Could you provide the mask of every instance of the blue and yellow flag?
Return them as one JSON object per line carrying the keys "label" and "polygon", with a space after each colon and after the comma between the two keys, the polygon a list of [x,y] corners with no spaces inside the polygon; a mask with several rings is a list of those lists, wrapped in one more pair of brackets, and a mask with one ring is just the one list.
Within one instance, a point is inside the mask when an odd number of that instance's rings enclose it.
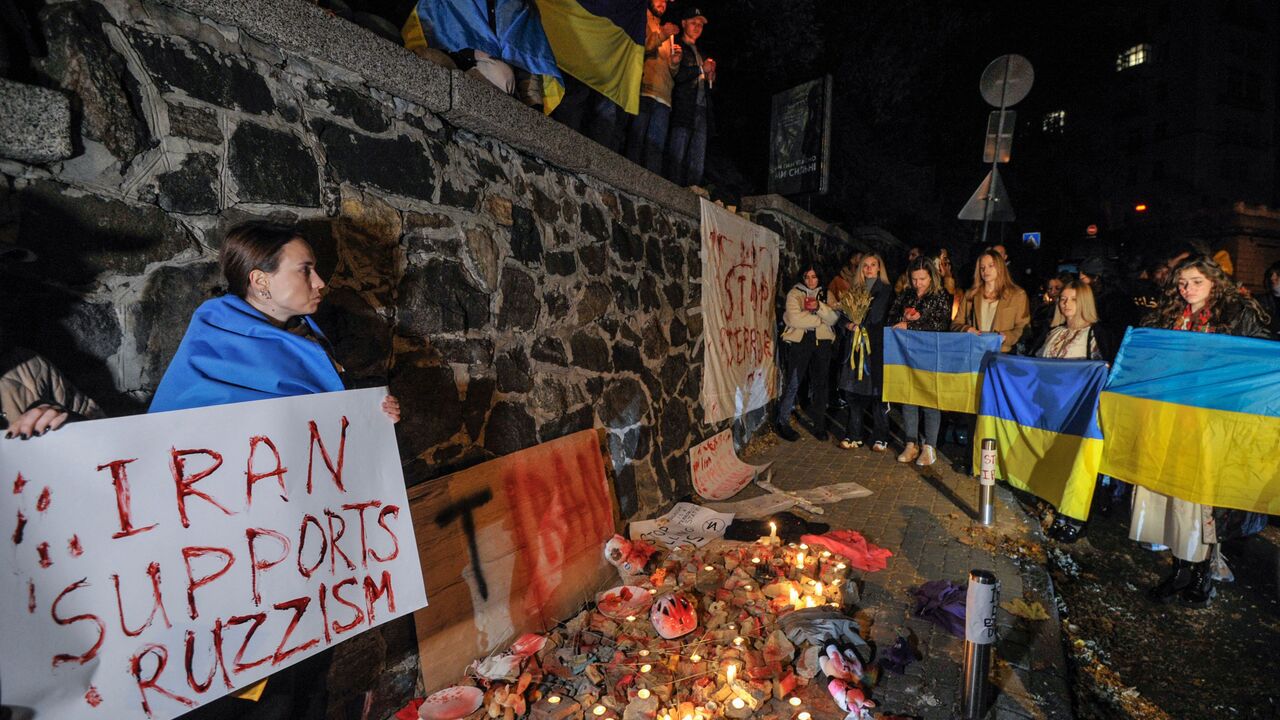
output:
{"label": "blue and yellow flag", "polygon": [[980,439],[996,439],[996,477],[1052,503],[1061,514],[1080,520],[1087,520],[1103,452],[1103,439],[1097,418],[1099,396],[1107,377],[1107,366],[1101,361],[1044,359],[994,354],[987,357],[984,369],[979,413],[974,438],[974,469],[980,468]]}
{"label": "blue and yellow flag", "polygon": [[[647,7],[647,0],[534,0],[542,16],[542,24],[561,69],[607,97],[633,115],[638,113],[640,84],[642,79]],[[548,94],[545,99],[548,103],[552,100]]]}
{"label": "blue and yellow flag", "polygon": [[943,410],[970,413],[976,413],[980,370],[984,356],[989,353],[998,353],[1001,345],[1000,335],[992,333],[979,335],[963,332],[928,332],[885,328],[884,333],[884,367],[883,398],[885,402],[902,403]]}
{"label": "blue and yellow flag", "polygon": [[1107,437],[1101,472],[1154,491],[1195,503],[1280,515],[1280,344],[1269,340],[1156,329],[1129,329],[1101,398],[1101,423]]}
{"label": "blue and yellow flag", "polygon": [[563,94],[563,79],[536,8],[523,0],[496,0],[491,23],[487,0],[419,0],[402,29],[405,46],[410,49],[421,46],[454,52],[466,49],[480,50],[511,65],[543,76],[545,113],[550,113]]}

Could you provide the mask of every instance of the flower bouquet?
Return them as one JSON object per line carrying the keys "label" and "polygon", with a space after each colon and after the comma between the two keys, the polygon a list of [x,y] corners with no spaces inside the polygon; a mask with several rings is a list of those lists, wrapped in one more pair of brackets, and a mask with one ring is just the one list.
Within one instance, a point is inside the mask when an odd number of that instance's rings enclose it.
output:
{"label": "flower bouquet", "polygon": [[851,368],[857,370],[857,379],[862,381],[865,370],[865,359],[870,350],[870,337],[862,324],[870,305],[871,295],[864,283],[854,283],[848,288],[837,293],[835,298],[837,309],[849,319],[854,325],[851,350],[849,360]]}

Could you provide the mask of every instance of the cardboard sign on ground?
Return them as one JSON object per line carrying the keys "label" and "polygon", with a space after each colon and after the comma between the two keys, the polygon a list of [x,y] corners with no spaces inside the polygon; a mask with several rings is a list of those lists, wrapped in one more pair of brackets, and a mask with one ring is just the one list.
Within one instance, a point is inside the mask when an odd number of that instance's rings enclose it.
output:
{"label": "cardboard sign on ground", "polygon": [[619,518],[613,488],[606,477],[599,433],[587,430],[508,455],[413,488],[409,495],[423,573],[432,604],[415,616],[424,686],[428,692],[456,683],[472,661],[504,649],[523,632],[542,633],[567,617],[617,577],[603,557],[604,544],[615,532]]}
{"label": "cardboard sign on ground", "polygon": [[691,449],[690,460],[692,483],[697,493],[706,499],[716,501],[725,500],[735,495],[754,479],[766,471],[772,463],[760,466],[750,465],[739,459],[735,452],[731,429],[726,429]]}

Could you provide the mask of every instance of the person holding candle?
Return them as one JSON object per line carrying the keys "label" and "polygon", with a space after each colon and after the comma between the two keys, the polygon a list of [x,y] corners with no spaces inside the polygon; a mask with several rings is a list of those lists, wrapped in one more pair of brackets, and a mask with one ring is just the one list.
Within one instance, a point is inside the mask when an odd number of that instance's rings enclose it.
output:
{"label": "person holding candle", "polygon": [[786,441],[797,441],[799,436],[790,424],[790,416],[795,406],[802,382],[808,377],[810,388],[809,412],[814,437],[820,440],[827,439],[826,422],[828,369],[835,337],[833,329],[839,314],[825,302],[816,266],[809,264],[802,269],[800,281],[787,293],[783,318],[785,328],[781,336],[787,362],[786,382],[779,402],[775,425],[776,434]]}
{"label": "person holding candle", "polygon": [[[919,256],[908,268],[909,286],[897,295],[888,316],[893,329],[938,332],[948,330],[952,297],[943,286],[935,259]],[[908,463],[914,461],[921,466],[928,466],[936,462],[936,446],[942,413],[937,409],[903,404],[902,411],[905,445],[903,452],[897,456],[897,462]],[[924,434],[920,435],[920,415],[924,417]]]}

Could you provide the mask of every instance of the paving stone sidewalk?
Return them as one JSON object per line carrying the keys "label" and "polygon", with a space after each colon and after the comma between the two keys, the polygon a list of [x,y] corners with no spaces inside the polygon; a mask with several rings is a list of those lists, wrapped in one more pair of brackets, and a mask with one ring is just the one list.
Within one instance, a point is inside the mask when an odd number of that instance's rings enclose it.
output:
{"label": "paving stone sidewalk", "polygon": [[[1006,488],[997,487],[996,523],[985,529],[977,523],[978,482],[952,470],[949,460],[941,455],[929,469],[896,462],[898,446],[879,454],[866,447],[846,451],[832,441],[820,442],[801,430],[801,441],[789,443],[772,438],[750,449],[743,459],[758,464],[773,460],[773,484],[785,491],[854,481],[873,491],[873,495],[824,506],[826,514],[811,516],[798,509],[793,510],[803,516],[861,532],[869,541],[894,552],[885,571],[864,574],[859,617],[876,647],[883,652],[901,635],[914,633],[924,660],[910,666],[905,676],[884,673],[873,693],[881,712],[943,720],[959,716],[964,642],[931,623],[912,615],[911,589],[929,580],[946,579],[964,585],[971,568],[988,569],[1001,580],[1000,603],[1019,597],[1040,602],[1050,619],[1032,622],[998,609],[999,639],[993,675],[996,693],[985,717],[1006,720],[1074,718],[1059,620],[1043,556],[1044,538],[1037,523],[1022,510]],[[752,485],[741,498],[762,492]]]}

